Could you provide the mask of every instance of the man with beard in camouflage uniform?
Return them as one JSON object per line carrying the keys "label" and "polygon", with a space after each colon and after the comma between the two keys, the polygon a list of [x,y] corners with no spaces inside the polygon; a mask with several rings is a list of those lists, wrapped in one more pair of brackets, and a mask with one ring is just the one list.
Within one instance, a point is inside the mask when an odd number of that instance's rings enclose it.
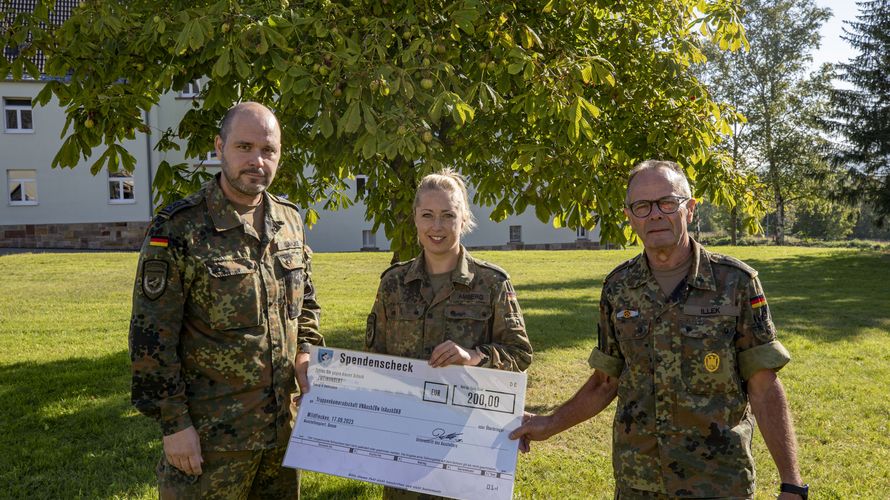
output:
{"label": "man with beard in camouflage uniform", "polygon": [[749,498],[754,496],[754,468],[751,445],[755,417],[781,478],[781,499],[807,498],[807,487],[802,484],[796,458],[796,440],[785,392],[775,373],[791,359],[777,336],[756,270],[735,259],[709,252],[687,234],[687,225],[692,219],[696,205],[683,169],[674,162],[646,161],[634,168],[629,177],[625,213],[644,246],[644,253],[619,266],[606,277],[601,296],[598,346],[588,359],[594,373],[576,395],[549,416],[527,415],[524,424],[510,435],[527,452],[530,440],[542,440],[596,415],[618,397],[613,430],[613,462],[617,498]]}
{"label": "man with beard in camouflage uniform", "polygon": [[133,405],[142,413],[157,420],[162,430],[164,453],[157,467],[160,498],[253,497],[295,498],[299,496],[299,472],[280,467],[294,421],[296,384],[307,391],[308,344],[324,345],[318,330],[320,310],[311,279],[311,251],[306,244],[301,219],[294,205],[265,191],[276,175],[281,148],[279,123],[270,110],[256,102],[235,105],[224,117],[215,146],[223,171],[194,194],[162,210],[151,224],[141,250],[134,291],[130,336]]}

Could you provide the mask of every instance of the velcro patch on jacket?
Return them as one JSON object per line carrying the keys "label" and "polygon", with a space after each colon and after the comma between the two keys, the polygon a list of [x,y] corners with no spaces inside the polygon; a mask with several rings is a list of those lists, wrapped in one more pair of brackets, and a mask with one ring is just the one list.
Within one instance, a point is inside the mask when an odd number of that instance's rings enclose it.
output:
{"label": "velcro patch on jacket", "polygon": [[146,297],[151,300],[155,300],[163,294],[167,286],[167,274],[168,266],[167,262],[160,260],[147,260],[143,263],[142,274],[142,290]]}
{"label": "velcro patch on jacket", "polygon": [[635,318],[640,316],[640,312],[637,310],[623,309],[616,312],[616,319],[628,319]]}
{"label": "velcro patch on jacket", "polygon": [[760,294],[750,299],[751,308],[756,309],[764,306],[768,304],[767,303],[764,295]]}
{"label": "velcro patch on jacket", "polygon": [[273,253],[283,250],[292,249],[302,248],[302,241],[298,240],[277,240],[273,242]]}
{"label": "velcro patch on jacket", "polygon": [[489,296],[487,293],[477,292],[456,292],[452,294],[452,301],[459,303],[489,303]]}
{"label": "velcro patch on jacket", "polygon": [[168,247],[169,243],[169,239],[164,237],[152,237],[149,242],[149,246],[164,247],[164,248]]}
{"label": "velcro patch on jacket", "polygon": [[683,314],[694,316],[739,316],[740,312],[740,308],[737,306],[729,304],[718,305],[702,304],[685,304],[683,310]]}

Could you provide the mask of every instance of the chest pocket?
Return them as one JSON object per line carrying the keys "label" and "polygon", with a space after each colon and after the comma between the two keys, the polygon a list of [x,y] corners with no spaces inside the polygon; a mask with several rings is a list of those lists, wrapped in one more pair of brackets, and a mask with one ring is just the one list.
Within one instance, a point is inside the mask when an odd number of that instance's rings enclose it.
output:
{"label": "chest pocket", "polygon": [[382,332],[376,332],[377,335],[383,334],[385,338],[385,353],[392,355],[417,358],[424,358],[423,345],[424,330],[423,319],[425,311],[425,305],[421,303],[407,302],[384,303],[384,306],[388,320],[386,331]]}
{"label": "chest pocket", "polygon": [[424,314],[424,305],[419,303],[396,303],[389,309],[394,312],[392,319],[399,321],[416,321],[422,319]]}
{"label": "chest pocket", "polygon": [[249,259],[243,258],[228,258],[224,259],[213,259],[206,263],[206,267],[208,274],[208,302],[205,306],[210,326],[217,330],[225,330],[252,327],[261,324],[260,287],[256,263]]}
{"label": "chest pocket", "polygon": [[637,312],[636,316],[629,317],[617,316],[614,321],[616,337],[621,353],[625,360],[625,366],[629,376],[624,378],[636,386],[648,386],[651,382],[652,367],[651,358],[651,340],[649,324],[649,320]]}
{"label": "chest pocket", "polygon": [[445,307],[444,312],[447,338],[465,347],[471,347],[489,341],[489,320],[492,316],[492,310],[489,304],[450,304]]}
{"label": "chest pocket", "polygon": [[736,368],[737,364],[734,344],[736,317],[723,315],[715,316],[699,316],[681,315],[680,320],[680,328],[682,339],[682,361],[683,377],[690,393],[703,395],[735,393],[741,390],[740,382]]}
{"label": "chest pocket", "polygon": [[304,288],[306,276],[305,271],[305,264],[300,251],[281,253],[277,255],[277,259],[282,269],[281,272],[283,276],[284,284],[284,291],[288,318],[292,320],[299,317],[302,307],[304,296]]}

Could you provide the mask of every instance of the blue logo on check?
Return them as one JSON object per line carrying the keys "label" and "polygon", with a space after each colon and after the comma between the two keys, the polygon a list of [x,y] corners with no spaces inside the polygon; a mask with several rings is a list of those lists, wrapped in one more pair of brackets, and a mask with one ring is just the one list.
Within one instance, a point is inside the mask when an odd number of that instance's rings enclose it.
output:
{"label": "blue logo on check", "polygon": [[329,349],[319,349],[317,355],[317,359],[320,364],[324,366],[329,365],[333,358],[333,351]]}

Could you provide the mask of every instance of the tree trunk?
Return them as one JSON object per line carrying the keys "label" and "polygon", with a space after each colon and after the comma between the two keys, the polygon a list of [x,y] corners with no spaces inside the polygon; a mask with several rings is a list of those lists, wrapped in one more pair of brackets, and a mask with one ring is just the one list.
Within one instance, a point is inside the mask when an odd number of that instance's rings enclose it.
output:
{"label": "tree trunk", "polygon": [[413,164],[398,156],[389,164],[395,178],[401,180],[403,186],[399,191],[400,195],[394,196],[390,203],[390,209],[394,215],[395,226],[386,232],[391,244],[392,255],[391,264],[411,259],[417,256],[420,250],[416,235],[416,229],[413,222],[413,199],[417,184],[416,173]]}
{"label": "tree trunk", "polygon": [[785,245],[785,234],[784,230],[785,220],[785,201],[779,189],[777,187],[775,196],[776,210],[776,219],[775,242],[778,245]]}
{"label": "tree trunk", "polygon": [[730,213],[730,230],[731,244],[735,246],[738,244],[738,207],[733,207]]}

